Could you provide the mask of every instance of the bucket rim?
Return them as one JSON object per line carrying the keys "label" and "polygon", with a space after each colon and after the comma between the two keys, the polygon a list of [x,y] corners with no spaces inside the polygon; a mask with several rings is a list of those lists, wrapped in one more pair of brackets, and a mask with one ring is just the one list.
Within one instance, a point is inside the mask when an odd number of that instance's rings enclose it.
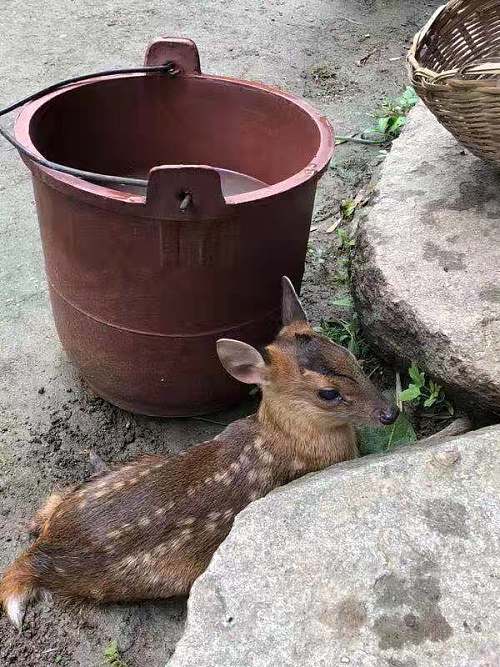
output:
{"label": "bucket rim", "polygon": [[[196,74],[184,74],[181,78],[200,79],[241,86],[279,97],[296,106],[306,113],[315,124],[319,134],[319,145],[315,154],[306,166],[288,178],[263,188],[237,195],[224,197],[227,206],[250,203],[285,193],[311,180],[319,178],[328,166],[334,152],[335,146],[333,127],[327,117],[320,113],[305,100],[295,95],[281,90],[271,85],[218,75]],[[112,200],[118,204],[146,206],[146,196],[132,194],[88,181],[82,178],[53,170],[36,163],[28,157],[22,158],[32,171],[40,171],[51,184],[70,191],[76,190],[99,199]],[[44,157],[36,147],[31,138],[30,128],[31,122],[36,113],[51,100],[66,93],[70,90],[111,80],[107,77],[96,77],[86,81],[66,86],[25,105],[21,110],[14,123],[14,133],[17,140],[26,148],[40,157]],[[139,73],[118,75],[112,79],[128,79],[156,75]],[[180,165],[172,165],[180,168],[186,165]]]}

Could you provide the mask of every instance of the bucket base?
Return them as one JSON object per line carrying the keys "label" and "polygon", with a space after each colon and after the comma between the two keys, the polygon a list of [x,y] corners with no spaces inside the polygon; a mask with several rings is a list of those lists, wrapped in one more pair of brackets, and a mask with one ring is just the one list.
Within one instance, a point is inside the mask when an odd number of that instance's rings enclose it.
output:
{"label": "bucket base", "polygon": [[171,411],[162,408],[154,409],[149,406],[142,408],[135,402],[128,402],[111,396],[107,396],[105,392],[99,390],[88,380],[82,376],[83,381],[90,390],[98,396],[112,405],[120,409],[130,413],[155,418],[178,419],[206,416],[211,415],[234,408],[248,397],[248,391],[243,391],[241,397],[232,400],[209,404],[205,407],[198,407],[192,410],[175,410]]}

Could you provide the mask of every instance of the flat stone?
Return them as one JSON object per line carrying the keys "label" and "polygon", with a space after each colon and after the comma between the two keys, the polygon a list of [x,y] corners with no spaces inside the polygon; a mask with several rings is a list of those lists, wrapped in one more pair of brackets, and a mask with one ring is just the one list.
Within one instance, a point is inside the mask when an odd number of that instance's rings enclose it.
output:
{"label": "flat stone", "polygon": [[233,529],[205,572],[194,585],[188,605],[187,629],[168,665],[172,667],[325,667],[347,663],[360,667],[443,667],[492,667],[500,664],[499,612],[500,586],[498,572],[500,497],[500,426],[483,429],[435,446],[409,445],[387,455],[372,456],[337,466],[295,482],[254,503],[237,517]]}
{"label": "flat stone", "polygon": [[359,243],[353,267],[355,294],[364,328],[369,338],[384,353],[406,363],[415,360],[429,373],[476,410],[500,414],[500,174],[480,160],[467,153],[423,105],[418,105],[411,114],[407,129],[395,143],[383,166],[374,205],[359,223]]}

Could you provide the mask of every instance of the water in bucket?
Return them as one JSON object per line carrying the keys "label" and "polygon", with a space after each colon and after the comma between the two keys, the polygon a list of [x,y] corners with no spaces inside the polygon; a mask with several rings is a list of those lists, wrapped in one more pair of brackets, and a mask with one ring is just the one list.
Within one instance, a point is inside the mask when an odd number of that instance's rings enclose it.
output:
{"label": "water in bucket", "polygon": [[[221,177],[221,186],[224,197],[232,196],[254,191],[268,186],[268,184],[245,174],[230,170],[219,168],[215,168]],[[112,187],[117,190],[145,196],[146,192],[146,188],[141,186],[123,185],[113,185]],[[147,175],[141,174],[134,174],[133,177],[147,179]]]}

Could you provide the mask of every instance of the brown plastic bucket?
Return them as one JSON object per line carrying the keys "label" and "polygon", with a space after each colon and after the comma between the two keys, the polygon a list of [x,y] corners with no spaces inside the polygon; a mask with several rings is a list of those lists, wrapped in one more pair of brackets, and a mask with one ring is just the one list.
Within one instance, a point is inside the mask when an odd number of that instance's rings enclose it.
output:
{"label": "brown plastic bucket", "polygon": [[[260,84],[201,74],[196,46],[189,40],[162,40],[153,42],[145,56],[148,66],[172,61],[180,72],[175,78],[146,74],[98,78],[53,92],[24,107],[15,123],[15,138],[27,148],[49,160],[80,169],[113,175],[148,177],[147,192],[113,189],[43,167],[25,157],[32,174],[53,313],[62,345],[96,393],[122,408],[149,415],[184,416],[205,413],[238,401],[246,390],[224,372],[217,358],[215,342],[220,337],[237,338],[258,346],[269,342],[279,327],[280,278],[287,274],[298,289],[302,277],[317,181],[334,152],[331,125],[305,102]],[[180,210],[186,193],[191,194],[188,207]]]}

